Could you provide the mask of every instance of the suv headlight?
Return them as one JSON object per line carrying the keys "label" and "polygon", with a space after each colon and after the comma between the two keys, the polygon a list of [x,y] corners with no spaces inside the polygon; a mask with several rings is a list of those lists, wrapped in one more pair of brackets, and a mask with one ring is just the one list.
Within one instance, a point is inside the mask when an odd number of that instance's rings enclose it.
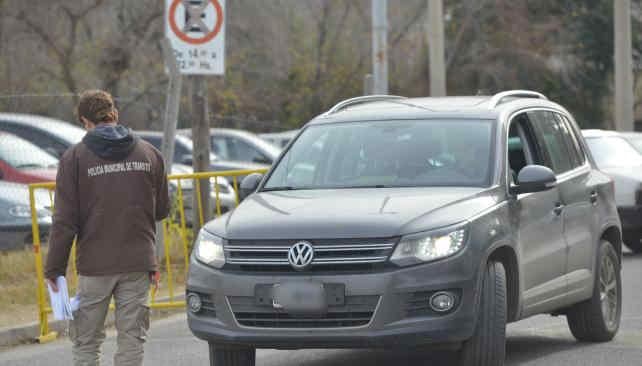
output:
{"label": "suv headlight", "polygon": [[458,252],[463,248],[466,238],[466,230],[462,228],[448,232],[422,233],[409,235],[402,237],[389,261],[399,266],[406,266],[436,260],[450,256]]}
{"label": "suv headlight", "polygon": [[223,247],[223,239],[207,232],[203,229],[201,229],[196,242],[195,255],[198,260],[206,264],[216,268],[221,268],[225,263],[225,257]]}

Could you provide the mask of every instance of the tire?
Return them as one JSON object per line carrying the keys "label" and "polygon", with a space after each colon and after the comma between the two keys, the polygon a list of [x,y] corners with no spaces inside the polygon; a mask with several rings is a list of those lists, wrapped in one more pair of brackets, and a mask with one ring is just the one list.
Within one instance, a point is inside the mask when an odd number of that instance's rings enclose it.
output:
{"label": "tire", "polygon": [[234,348],[220,347],[213,343],[209,343],[209,350],[210,366],[255,366],[255,361],[256,353],[255,348],[248,347],[244,348]]}
{"label": "tire", "polygon": [[[602,241],[599,248],[596,269],[596,273],[593,294],[591,298],[575,305],[567,311],[567,321],[572,334],[578,341],[589,342],[603,342],[610,341],[618,331],[620,323],[622,299],[621,277],[619,257],[614,248],[608,241]],[[608,306],[607,310],[603,310],[602,296],[606,296]],[[612,282],[610,278],[603,278],[612,272]]]}
{"label": "tire", "polygon": [[638,233],[639,234],[629,234],[624,236],[623,240],[625,245],[633,252],[637,254],[642,253],[642,235]]}
{"label": "tire", "polygon": [[504,365],[506,344],[505,338],[507,317],[506,280],[505,270],[502,264],[498,262],[489,262],[484,273],[478,318],[475,330],[471,338],[465,341],[460,352],[460,366],[499,366]]}

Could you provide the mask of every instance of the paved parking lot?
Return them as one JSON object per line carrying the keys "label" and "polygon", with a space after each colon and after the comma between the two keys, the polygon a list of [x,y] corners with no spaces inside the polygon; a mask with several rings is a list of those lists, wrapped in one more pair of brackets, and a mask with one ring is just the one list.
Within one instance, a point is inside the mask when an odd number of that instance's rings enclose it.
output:
{"label": "paved parking lot", "polygon": [[[507,365],[608,365],[642,365],[642,305],[642,289],[639,282],[642,277],[642,257],[626,254],[624,260],[624,302],[622,326],[619,334],[613,342],[602,344],[582,344],[575,341],[567,328],[565,318],[559,317],[540,316],[509,325],[507,351]],[[417,350],[311,350],[291,351],[259,350],[256,364],[268,366],[351,366],[357,364],[372,366],[395,365],[452,365],[452,354],[446,353],[435,355]],[[183,314],[154,322],[150,341],[147,345],[145,365],[155,366],[208,365],[206,344],[192,336],[188,329]],[[70,344],[66,339],[49,344],[24,346],[0,352],[0,365],[23,366],[59,366],[71,364]],[[103,365],[112,365],[111,357],[115,346],[114,332],[112,330],[105,345]]]}

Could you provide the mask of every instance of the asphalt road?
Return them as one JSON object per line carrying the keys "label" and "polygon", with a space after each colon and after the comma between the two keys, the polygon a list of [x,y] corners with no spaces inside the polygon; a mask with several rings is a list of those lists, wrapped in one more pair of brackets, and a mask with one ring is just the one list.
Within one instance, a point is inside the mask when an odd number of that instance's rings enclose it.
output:
{"label": "asphalt road", "polygon": [[[622,325],[619,334],[612,342],[601,344],[585,344],[576,342],[567,327],[564,317],[539,316],[508,325],[507,356],[507,365],[607,365],[611,366],[628,365],[642,365],[642,256],[626,254],[624,260],[624,297]],[[258,350],[257,364],[268,366],[293,366],[297,365],[320,366],[349,366],[361,364],[371,366],[396,365],[454,365],[452,354],[447,353],[435,354],[420,351],[352,350],[310,350],[292,351]],[[207,365],[207,348],[205,343],[193,337],[188,329],[183,314],[153,322],[150,340],[146,346],[145,364],[158,366]],[[70,344],[66,339],[47,344],[22,346],[0,352],[0,365],[25,366],[54,366],[71,365]],[[104,347],[103,365],[112,365],[112,357],[115,346],[115,333],[111,331]]]}

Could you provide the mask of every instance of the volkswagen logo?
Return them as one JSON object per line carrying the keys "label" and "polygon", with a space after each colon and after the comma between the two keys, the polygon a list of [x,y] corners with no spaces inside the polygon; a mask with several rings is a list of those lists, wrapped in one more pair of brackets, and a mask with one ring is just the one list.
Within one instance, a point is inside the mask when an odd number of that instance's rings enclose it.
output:
{"label": "volkswagen logo", "polygon": [[295,270],[300,271],[304,270],[310,267],[314,258],[314,247],[308,242],[302,241],[298,242],[291,247],[288,252],[288,260],[290,264]]}

